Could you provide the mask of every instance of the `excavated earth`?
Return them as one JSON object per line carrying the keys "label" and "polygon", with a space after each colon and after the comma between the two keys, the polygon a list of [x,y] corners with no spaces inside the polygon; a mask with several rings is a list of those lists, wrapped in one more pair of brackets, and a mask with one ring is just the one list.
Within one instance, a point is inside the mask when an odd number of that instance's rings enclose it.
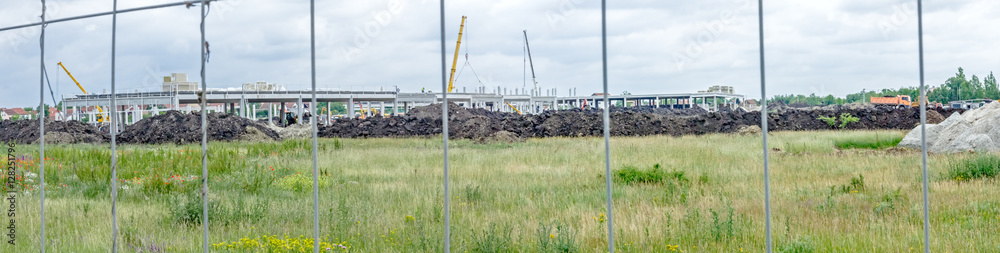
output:
{"label": "excavated earth", "polygon": [[[124,143],[147,144],[173,143],[180,144],[185,143],[200,142],[202,137],[201,130],[201,114],[197,112],[186,114],[176,111],[168,111],[167,113],[144,119],[132,125],[126,127],[124,131],[118,135],[118,140]],[[254,140],[276,140],[280,139],[277,132],[251,120],[234,115],[219,113],[209,113],[207,117],[208,125],[208,140],[213,141]]]}
{"label": "excavated earth", "polygon": [[[95,143],[108,142],[111,138],[106,132],[101,132],[94,126],[78,121],[58,121],[46,120],[45,125],[45,142],[51,144],[84,143]],[[39,120],[21,120],[15,121],[5,120],[0,122],[0,141],[5,142],[14,142],[24,144],[33,144],[38,142],[39,138]]]}
{"label": "excavated earth", "polygon": [[[483,109],[467,109],[454,104],[448,104],[450,138],[459,139],[511,141],[537,137],[568,137],[599,136],[603,135],[603,109],[574,109],[544,112],[536,115],[496,112]],[[612,136],[681,135],[697,135],[715,133],[752,134],[754,126],[760,126],[760,111],[726,110],[711,113],[700,109],[676,109],[645,107],[612,107],[610,128]],[[771,106],[768,113],[769,131],[784,131],[824,130],[833,128],[817,118],[823,116],[832,118],[847,112],[859,118],[858,122],[847,125],[846,129],[910,129],[919,124],[919,110],[887,108],[856,104],[850,105],[800,108],[780,105]],[[341,119],[319,129],[319,136],[353,138],[430,136],[442,134],[441,103],[412,109],[407,115],[385,118],[380,117]],[[176,111],[170,111],[165,114],[147,118],[125,128],[116,139],[122,143],[146,144],[175,143],[179,144],[201,142],[201,116],[198,112],[187,114]],[[308,126],[293,126],[288,128],[270,127],[264,124],[229,114],[212,113],[208,115],[208,140],[217,141],[248,140],[261,141],[308,137]],[[61,122],[46,121],[46,143],[105,143],[110,139],[106,129],[102,131],[91,125],[77,121]],[[14,141],[20,143],[35,143],[38,139],[38,121],[1,121],[0,126],[0,141]],[[945,109],[928,110],[928,123],[935,124],[960,111]]]}
{"label": "excavated earth", "polygon": [[[603,134],[603,111],[599,109],[577,109],[549,111],[536,115],[522,115],[489,111],[482,109],[466,109],[451,103],[448,107],[450,138],[482,140],[494,138],[498,135],[513,136],[517,138],[599,136]],[[726,110],[712,113],[699,109],[675,109],[644,107],[623,108],[612,107],[610,129],[613,136],[678,135],[696,135],[714,133],[738,133],[742,127],[760,125],[761,112],[732,111]],[[835,117],[847,112],[859,118],[858,122],[847,125],[846,129],[909,129],[920,123],[919,110],[876,107],[869,105],[845,105],[804,108],[777,106],[768,112],[769,129],[775,131],[825,130],[834,128],[817,118],[822,116]],[[394,137],[441,135],[442,124],[440,104],[415,108],[403,116],[386,118],[348,119],[339,120],[328,126],[321,126],[319,136],[324,137]],[[928,122],[935,123],[940,122],[956,111],[944,109],[928,110]]]}

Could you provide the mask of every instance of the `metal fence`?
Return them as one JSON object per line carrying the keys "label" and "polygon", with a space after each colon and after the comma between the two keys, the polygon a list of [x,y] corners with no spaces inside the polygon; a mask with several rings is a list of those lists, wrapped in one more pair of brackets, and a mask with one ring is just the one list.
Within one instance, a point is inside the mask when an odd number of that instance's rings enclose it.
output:
{"label": "metal fence", "polygon": [[[45,21],[45,0],[42,0],[42,22],[1,28],[0,31],[41,26],[40,45],[41,49],[40,98],[39,109],[44,107],[45,69],[44,56],[45,28],[48,24],[109,15],[113,16],[112,27],[111,74],[111,97],[116,97],[115,78],[115,46],[117,14],[145,10],[176,6],[200,6],[201,10],[201,45],[205,45],[205,20],[211,3],[219,0],[187,1],[119,10],[114,0],[113,11]],[[613,217],[610,144],[610,121],[609,106],[605,106],[603,112],[604,157],[605,162],[607,229],[607,244],[609,252],[615,252]],[[770,197],[770,176],[768,152],[768,140],[767,103],[762,103],[761,113],[762,143],[765,202],[766,250],[772,252]],[[924,133],[926,122],[926,103],[921,103],[920,110],[922,154],[923,204],[923,241],[925,252],[930,252],[929,215],[926,133]],[[443,120],[443,170],[444,214],[443,243],[445,252],[450,252],[450,194],[449,185],[448,120]],[[203,227],[203,252],[209,252],[208,231],[208,168],[207,123],[206,114],[202,112],[202,183],[201,194],[203,205],[202,223]],[[314,252],[319,252],[319,205],[317,120],[312,121],[313,189],[313,198]],[[44,211],[45,201],[45,164],[44,117],[39,117],[40,217],[40,244],[41,252],[45,252],[46,237]],[[112,252],[117,252],[118,246],[117,192],[117,166],[116,135],[111,135],[111,156]],[[602,48],[603,98],[605,104],[609,105],[608,86],[606,0],[601,0],[601,26]],[[758,22],[761,92],[762,99],[766,97],[763,0],[758,0]],[[312,103],[316,104],[315,19],[315,7],[314,0],[310,0],[310,47]],[[445,32],[445,0],[440,0],[442,90],[447,90],[448,84],[446,63]],[[922,6],[922,0],[917,0],[918,30],[919,45],[920,87],[921,96],[925,96],[924,74]],[[206,46],[201,46],[202,57],[201,66],[202,92],[207,91],[205,66],[206,60]],[[448,119],[448,106],[442,106],[442,118]],[[111,99],[111,115],[116,113],[115,99]],[[112,132],[116,132],[116,117],[112,117]],[[449,103],[446,91],[443,95],[444,104]],[[205,108],[207,100],[201,99],[201,107]]]}

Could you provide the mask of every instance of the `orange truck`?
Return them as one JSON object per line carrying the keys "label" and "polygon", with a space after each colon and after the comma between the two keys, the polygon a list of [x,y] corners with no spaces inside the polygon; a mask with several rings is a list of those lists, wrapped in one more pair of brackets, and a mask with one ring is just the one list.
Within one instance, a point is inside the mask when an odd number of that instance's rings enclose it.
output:
{"label": "orange truck", "polygon": [[[871,97],[870,100],[871,103],[876,105],[889,106],[900,108],[915,107],[920,107],[920,101],[912,101],[910,96],[906,95],[897,95],[895,96]],[[927,106],[929,108],[939,108],[943,106],[941,103],[928,103]]]}
{"label": "orange truck", "polygon": [[901,108],[912,107],[912,101],[909,95],[897,95],[895,96],[871,97],[870,100],[871,104],[886,106],[891,106]]}

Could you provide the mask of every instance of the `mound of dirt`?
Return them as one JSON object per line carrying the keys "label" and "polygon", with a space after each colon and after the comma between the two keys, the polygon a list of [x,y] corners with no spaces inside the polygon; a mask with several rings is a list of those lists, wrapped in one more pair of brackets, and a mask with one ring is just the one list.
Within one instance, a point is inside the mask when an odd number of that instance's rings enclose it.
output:
{"label": "mound of dirt", "polygon": [[762,130],[760,126],[755,125],[751,125],[749,126],[743,126],[739,127],[735,133],[738,135],[747,136],[758,136],[762,134]]}
{"label": "mound of dirt", "polygon": [[[110,142],[110,137],[106,132],[102,132],[97,128],[89,124],[78,121],[56,121],[46,120],[45,125],[45,140],[47,144],[93,143]],[[5,120],[0,122],[0,141],[7,142],[14,142],[24,144],[33,144],[38,142],[39,138],[39,120],[21,120],[15,121]]]}
{"label": "mound of dirt", "polygon": [[[187,114],[177,111],[169,111],[165,114],[159,115],[144,119],[132,125],[125,127],[124,131],[119,134],[118,141],[123,143],[146,144],[177,143],[176,144],[200,142],[202,137],[201,130],[201,114],[197,112]],[[211,113],[207,115],[208,127],[208,141],[228,141],[244,139],[263,139],[276,140],[280,139],[277,132],[251,120],[234,115],[219,113]],[[257,131],[248,131],[251,127]],[[266,138],[254,138],[257,137],[266,136]]]}
{"label": "mound of dirt", "polygon": [[[928,121],[926,138],[929,152],[938,153],[952,153],[968,151],[986,151],[991,152],[1000,151],[1000,106],[1000,102],[994,102],[977,109],[968,111],[963,114],[953,113],[946,119],[938,124],[930,124],[930,113],[928,113]],[[917,149],[921,148],[921,127],[917,125],[897,146]]]}
{"label": "mound of dirt", "polygon": [[[534,115],[523,115],[477,109],[468,109],[449,103],[449,137],[459,139],[488,140],[500,132],[520,138],[547,137],[563,136],[568,137],[603,136],[603,110],[594,108],[547,111]],[[747,127],[759,126],[761,117],[760,112],[723,110],[711,113],[701,109],[675,109],[647,107],[611,107],[610,112],[610,129],[613,136],[678,135],[694,135],[714,133],[749,133]],[[852,105],[799,108],[780,106],[767,113],[770,130],[778,131],[822,130],[835,128],[817,118],[822,117],[837,117],[845,113],[858,118],[858,122],[849,124],[846,129],[907,129],[919,123],[919,110],[914,108],[901,109],[876,107],[869,104],[850,104]],[[321,127],[319,135],[323,137],[396,137],[437,135],[442,133],[441,103],[412,109],[407,115],[387,118],[347,119],[339,120],[328,126]],[[954,111],[944,109],[928,110],[928,118],[932,122],[943,115],[951,115]]]}
{"label": "mound of dirt", "polygon": [[292,124],[286,127],[281,127],[273,125],[266,125],[266,127],[277,132],[281,139],[293,139],[312,138],[312,129],[311,125],[307,124]]}

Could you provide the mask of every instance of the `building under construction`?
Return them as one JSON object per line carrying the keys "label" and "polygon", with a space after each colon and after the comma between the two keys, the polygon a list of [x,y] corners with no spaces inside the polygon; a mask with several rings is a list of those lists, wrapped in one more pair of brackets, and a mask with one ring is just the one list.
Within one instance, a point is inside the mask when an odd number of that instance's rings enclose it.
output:
{"label": "building under construction", "polygon": [[[226,112],[257,120],[259,111],[266,111],[268,120],[289,112],[297,116],[309,112],[312,90],[288,90],[284,86],[265,82],[246,83],[239,87],[219,89],[209,89],[202,96],[197,82],[189,82],[185,74],[176,73],[164,77],[161,89],[156,91],[140,90],[115,94],[119,122],[131,124],[151,115],[156,115],[167,110],[176,110],[184,112],[201,111],[200,104],[202,98],[207,100],[207,112]],[[604,108],[603,94],[597,93],[578,95],[576,88],[566,90],[565,94],[559,94],[557,89],[531,90],[481,87],[456,89],[448,95],[449,101],[468,108],[481,108],[494,111],[535,114],[546,110],[591,107]],[[324,88],[316,91],[316,102],[337,102],[346,107],[346,115],[332,114],[333,108],[318,108],[320,123],[340,117],[361,117],[375,115],[392,115],[406,112],[415,107],[439,103],[444,99],[441,93],[419,92],[410,93],[400,92],[398,87],[368,87]],[[680,109],[698,107],[711,111],[723,108],[747,107],[744,95],[734,93],[731,86],[714,86],[707,91],[692,93],[662,94],[629,94],[608,96],[610,106],[648,106]],[[111,106],[111,94],[92,94],[63,96],[62,111],[69,112],[67,119],[95,122],[101,112],[93,108]],[[332,107],[334,103],[326,103],[326,107]]]}

